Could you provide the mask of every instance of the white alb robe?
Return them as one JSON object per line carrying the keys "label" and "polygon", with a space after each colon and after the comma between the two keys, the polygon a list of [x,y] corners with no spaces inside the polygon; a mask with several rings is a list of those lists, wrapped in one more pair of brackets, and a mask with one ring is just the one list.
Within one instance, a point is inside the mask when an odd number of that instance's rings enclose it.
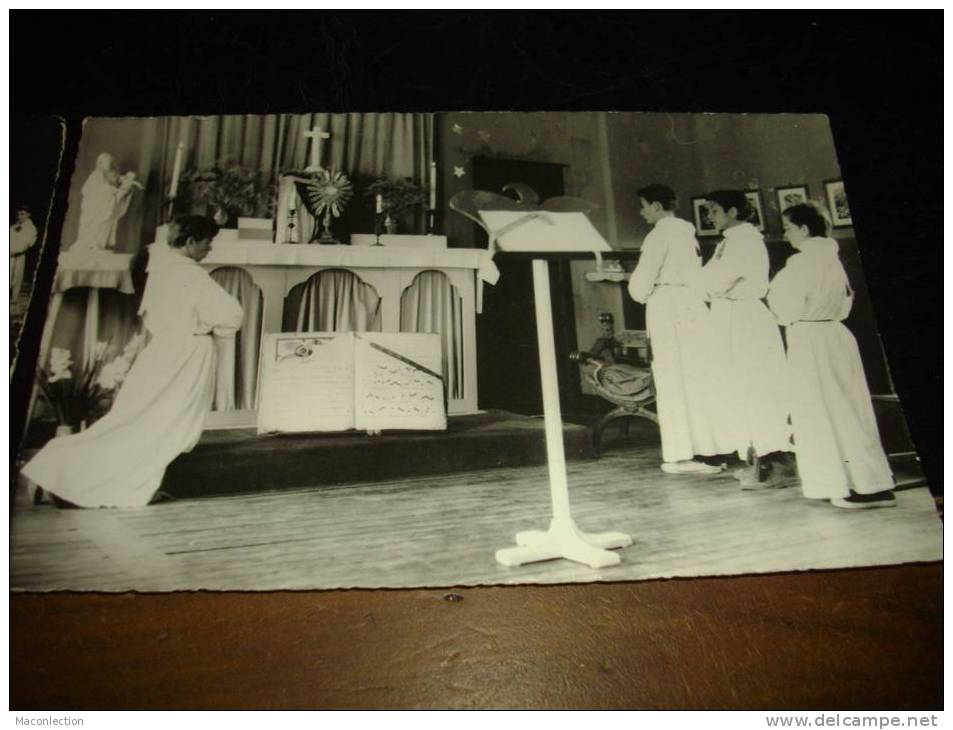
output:
{"label": "white alb robe", "polygon": [[25,253],[35,244],[37,237],[37,231],[32,221],[28,219],[10,226],[10,300],[16,299],[19,295],[23,283],[25,271]]}
{"label": "white alb robe", "polygon": [[137,507],[147,505],[159,488],[167,465],[179,454],[192,449],[200,437],[213,396],[215,371],[215,336],[232,337],[242,321],[242,308],[196,262],[177,252],[170,252],[151,261],[141,312],[151,340],[133,364],[109,413],[85,431],[50,441],[23,470],[23,474],[43,488],[64,499],[84,507]]}
{"label": "white alb robe", "polygon": [[647,329],[652,349],[652,371],[655,384],[664,462],[690,460],[696,455],[712,455],[733,450],[734,444],[719,443],[711,395],[713,387],[708,366],[710,347],[709,313],[699,286],[701,263],[694,225],[678,218],[666,217],[659,220],[643,242],[639,261],[627,287],[633,300],[646,304]]}
{"label": "white alb robe", "polygon": [[853,299],[846,274],[838,257],[838,244],[833,239],[816,237],[805,240],[772,282],[768,296],[768,303],[780,323],[787,328],[788,374],[796,455],[804,496],[813,499],[847,498],[850,491],[866,494],[893,489],[893,481],[889,465],[881,444],[864,372],[855,338],[841,322],[849,314]]}
{"label": "white alb robe", "polygon": [[725,229],[724,238],[702,272],[703,285],[711,299],[712,349],[708,359],[716,374],[716,397],[719,401],[718,412],[720,434],[742,458],[751,446],[757,455],[791,450],[785,375],[785,354],[778,325],[763,301],[768,289],[769,259],[761,233],[749,222]]}

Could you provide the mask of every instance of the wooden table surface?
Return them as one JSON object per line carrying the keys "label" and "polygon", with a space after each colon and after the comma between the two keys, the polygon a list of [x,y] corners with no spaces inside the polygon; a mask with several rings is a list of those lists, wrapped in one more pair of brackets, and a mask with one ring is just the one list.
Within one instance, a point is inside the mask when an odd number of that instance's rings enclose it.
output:
{"label": "wooden table surface", "polygon": [[942,569],[939,563],[856,570],[608,584],[452,589],[251,593],[102,594],[16,594],[11,597],[11,709],[252,708],[519,708],[720,709],[942,709]]}

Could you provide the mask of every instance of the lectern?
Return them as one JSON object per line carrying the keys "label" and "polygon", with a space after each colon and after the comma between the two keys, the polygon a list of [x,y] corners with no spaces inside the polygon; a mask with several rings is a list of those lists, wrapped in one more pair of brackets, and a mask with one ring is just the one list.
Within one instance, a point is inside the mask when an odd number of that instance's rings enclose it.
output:
{"label": "lectern", "polygon": [[531,254],[549,479],[553,516],[548,529],[526,531],[516,534],[516,546],[498,550],[495,557],[500,564],[510,566],[561,558],[598,568],[619,564],[620,556],[610,550],[633,544],[630,536],[620,532],[585,533],[576,526],[571,514],[563,441],[562,422],[558,387],[550,285],[547,255],[568,252],[599,252],[611,249],[582,212],[500,211],[480,210],[479,215],[490,236],[490,247],[506,252],[525,252]]}

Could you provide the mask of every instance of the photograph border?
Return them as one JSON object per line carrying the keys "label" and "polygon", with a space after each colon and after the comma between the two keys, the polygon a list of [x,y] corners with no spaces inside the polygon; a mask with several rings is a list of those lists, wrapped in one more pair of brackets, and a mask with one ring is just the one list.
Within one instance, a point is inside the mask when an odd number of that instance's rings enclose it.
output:
{"label": "photograph border", "polygon": [[704,203],[707,199],[702,195],[691,198],[693,221],[696,231],[696,236],[701,237],[714,237],[720,235],[719,231],[715,228],[708,230],[703,229],[701,223],[701,209]]}
{"label": "photograph border", "polygon": [[810,201],[810,193],[809,184],[793,184],[775,188],[775,198],[777,205],[779,218],[781,218],[785,209],[782,199],[783,194],[793,191],[803,192],[804,200],[805,204]]}
{"label": "photograph border", "polygon": [[843,190],[846,197],[846,190],[843,178],[824,180],[825,202],[830,214],[832,227],[836,229],[853,227],[852,217],[842,218],[837,215],[832,193],[838,186]]}
{"label": "photograph border", "polygon": [[759,225],[754,226],[762,233],[766,232],[766,225],[763,201],[760,189],[751,189],[742,191],[751,204],[755,206],[759,217]]}

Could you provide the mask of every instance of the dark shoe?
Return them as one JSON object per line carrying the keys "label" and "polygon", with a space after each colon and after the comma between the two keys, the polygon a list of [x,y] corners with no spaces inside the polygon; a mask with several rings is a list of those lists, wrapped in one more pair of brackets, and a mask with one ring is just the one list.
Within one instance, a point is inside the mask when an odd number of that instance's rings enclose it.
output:
{"label": "dark shoe", "polygon": [[888,508],[896,506],[896,498],[892,491],[888,490],[870,494],[858,494],[852,491],[849,497],[843,498],[832,498],[830,501],[833,506],[848,509],[859,509]]}

